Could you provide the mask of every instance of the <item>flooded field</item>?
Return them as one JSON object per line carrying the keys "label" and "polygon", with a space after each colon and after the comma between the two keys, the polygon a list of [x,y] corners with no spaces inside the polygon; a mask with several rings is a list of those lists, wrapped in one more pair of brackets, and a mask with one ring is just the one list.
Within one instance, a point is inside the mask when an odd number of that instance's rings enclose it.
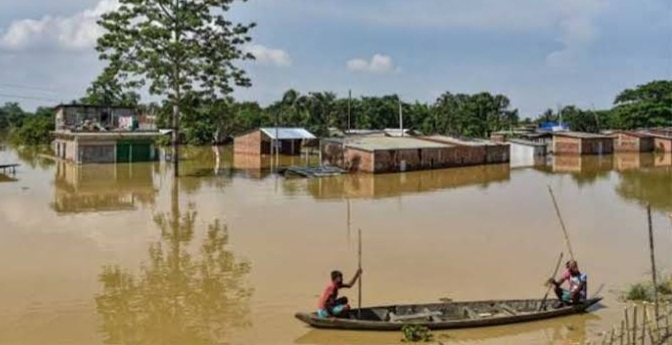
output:
{"label": "flooded field", "polygon": [[[459,300],[541,298],[546,290],[542,284],[552,272],[559,253],[567,248],[546,185],[553,187],[570,234],[572,245],[582,270],[589,275],[589,294],[603,285],[604,306],[591,314],[505,327],[441,332],[435,335],[445,344],[570,344],[599,339],[599,333],[620,320],[624,304],[618,301],[619,293],[630,283],[646,279],[650,270],[645,204],[652,204],[659,269],[672,271],[672,224],[668,215],[672,210],[672,157],[668,155],[624,155],[597,157],[561,157],[550,160],[548,166],[510,170],[508,166],[490,166],[384,175],[350,175],[321,179],[284,179],[267,170],[268,161],[234,156],[224,147],[217,156],[212,148],[188,149],[181,167],[184,177],[174,182],[170,167],[162,163],[78,166],[42,160],[30,152],[7,149],[0,151],[0,162],[20,162],[16,176],[0,177],[0,344],[400,344],[401,334],[321,331],[309,329],[293,317],[294,312],[313,310],[332,269],[342,269],[348,279],[357,267],[357,228],[363,232],[363,305],[434,302],[444,297]],[[304,164],[306,159],[298,157],[281,164]],[[344,291],[356,305],[357,290]]]}

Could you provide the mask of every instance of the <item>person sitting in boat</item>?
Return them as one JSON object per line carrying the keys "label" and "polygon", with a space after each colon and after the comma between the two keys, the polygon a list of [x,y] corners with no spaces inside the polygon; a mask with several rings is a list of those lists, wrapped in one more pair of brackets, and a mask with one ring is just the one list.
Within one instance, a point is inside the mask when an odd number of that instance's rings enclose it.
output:
{"label": "person sitting in boat", "polygon": [[341,317],[346,316],[350,308],[347,297],[338,297],[339,288],[351,288],[362,274],[362,270],[360,268],[348,284],[343,283],[343,274],[339,271],[336,270],[331,272],[331,281],[323,293],[319,301],[318,312],[317,311],[318,316],[323,318],[334,317]]}
{"label": "person sitting in boat", "polygon": [[[587,275],[580,272],[578,264],[575,260],[571,260],[566,263],[566,269],[559,280],[557,281],[553,278],[549,278],[549,284],[555,285],[555,293],[559,301],[558,307],[566,305],[576,304],[584,302],[587,298]],[[566,281],[568,281],[569,289],[564,289],[560,286]]]}

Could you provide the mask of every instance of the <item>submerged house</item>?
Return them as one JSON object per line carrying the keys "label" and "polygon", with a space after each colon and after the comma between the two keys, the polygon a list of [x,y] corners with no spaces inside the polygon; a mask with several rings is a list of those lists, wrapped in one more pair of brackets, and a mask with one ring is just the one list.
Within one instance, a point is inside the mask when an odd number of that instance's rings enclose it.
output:
{"label": "submerged house", "polygon": [[409,137],[365,136],[356,138],[336,139],[324,139],[320,144],[320,160],[322,164],[333,165],[353,171],[359,171],[375,173],[385,173],[468,166],[508,162],[509,152],[509,144],[497,144],[486,141],[479,141],[463,142],[453,138],[440,136],[426,137]]}
{"label": "submerged house", "polygon": [[614,139],[614,151],[619,152],[652,152],[654,149],[654,137],[648,133],[629,131],[614,131],[611,135]]}
{"label": "submerged house", "polygon": [[52,134],[52,148],[57,158],[79,164],[94,163],[122,163],[143,162],[156,160],[157,156],[154,142],[161,134],[155,127],[153,122],[144,122],[148,117],[139,115],[136,109],[127,107],[98,106],[77,104],[69,104],[56,106],[55,125],[55,130]]}
{"label": "submerged house", "polygon": [[234,138],[234,154],[269,155],[275,152],[273,146],[277,147],[280,154],[287,155],[300,155],[303,147],[316,141],[315,135],[302,128],[268,127],[257,129],[241,135]]}
{"label": "submerged house", "polygon": [[509,139],[508,142],[510,145],[510,162],[512,167],[527,167],[531,166],[544,165],[546,161],[547,148],[546,144],[529,141],[521,139]]}
{"label": "submerged house", "polygon": [[555,132],[553,135],[553,154],[559,154],[582,155],[592,155],[611,154],[614,150],[614,141],[612,137],[604,135],[579,132]]}
{"label": "submerged house", "polygon": [[457,146],[459,152],[458,155],[465,166],[468,165],[493,164],[499,164],[508,163],[510,158],[510,149],[508,143],[495,142],[481,139],[455,137],[440,135],[423,137],[425,140]]}

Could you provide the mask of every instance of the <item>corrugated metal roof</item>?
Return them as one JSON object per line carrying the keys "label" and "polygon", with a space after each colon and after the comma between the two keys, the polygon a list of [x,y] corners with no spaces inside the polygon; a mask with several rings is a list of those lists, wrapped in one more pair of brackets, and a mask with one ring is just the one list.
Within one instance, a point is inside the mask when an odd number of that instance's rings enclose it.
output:
{"label": "corrugated metal roof", "polygon": [[565,132],[558,132],[552,133],[556,136],[561,136],[574,138],[585,139],[612,139],[608,136],[607,136],[599,134],[580,132],[567,131]]}
{"label": "corrugated metal roof", "polygon": [[345,146],[365,151],[391,150],[410,149],[435,148],[440,148],[451,147],[452,145],[443,143],[439,143],[408,137],[363,137],[354,140],[346,141]]}
{"label": "corrugated metal roof", "polygon": [[530,146],[541,147],[546,147],[546,144],[527,140],[519,139],[512,138],[507,140],[508,143],[515,144]]}
{"label": "corrugated metal roof", "polygon": [[[259,128],[263,133],[272,139],[286,140],[309,139],[316,139],[315,135],[303,128],[292,128],[278,127],[276,131],[276,127],[267,127],[265,128]],[[275,136],[277,132],[277,137]]]}

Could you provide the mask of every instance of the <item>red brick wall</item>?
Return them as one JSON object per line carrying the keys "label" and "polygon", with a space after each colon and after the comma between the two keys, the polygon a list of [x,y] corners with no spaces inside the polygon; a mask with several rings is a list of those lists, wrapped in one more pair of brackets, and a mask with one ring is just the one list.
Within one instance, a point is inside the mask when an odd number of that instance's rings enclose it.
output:
{"label": "red brick wall", "polygon": [[666,152],[672,152],[672,138],[661,138],[657,137],[654,140],[655,151]]}
{"label": "red brick wall", "polygon": [[351,171],[355,171],[374,172],[374,168],[373,164],[374,154],[370,152],[359,150],[353,148],[347,147],[344,153],[344,159],[345,159],[343,167]]}
{"label": "red brick wall", "polygon": [[343,143],[334,141],[329,141],[325,140],[320,143],[321,164],[325,165],[329,165],[341,167],[344,165],[344,147]]}
{"label": "red brick wall", "polygon": [[[253,154],[257,155],[264,154],[268,154],[270,152],[262,152],[262,134],[259,130],[234,138],[234,153],[241,154]],[[271,145],[267,145],[269,150]]]}
{"label": "red brick wall", "polygon": [[558,136],[554,136],[553,141],[554,141],[553,146],[553,154],[580,154],[581,150],[581,140],[577,138]]}
{"label": "red brick wall", "polygon": [[618,133],[614,139],[614,151],[619,152],[649,152],[653,151],[654,147],[654,139],[651,137],[639,137],[627,134],[628,133]]}

